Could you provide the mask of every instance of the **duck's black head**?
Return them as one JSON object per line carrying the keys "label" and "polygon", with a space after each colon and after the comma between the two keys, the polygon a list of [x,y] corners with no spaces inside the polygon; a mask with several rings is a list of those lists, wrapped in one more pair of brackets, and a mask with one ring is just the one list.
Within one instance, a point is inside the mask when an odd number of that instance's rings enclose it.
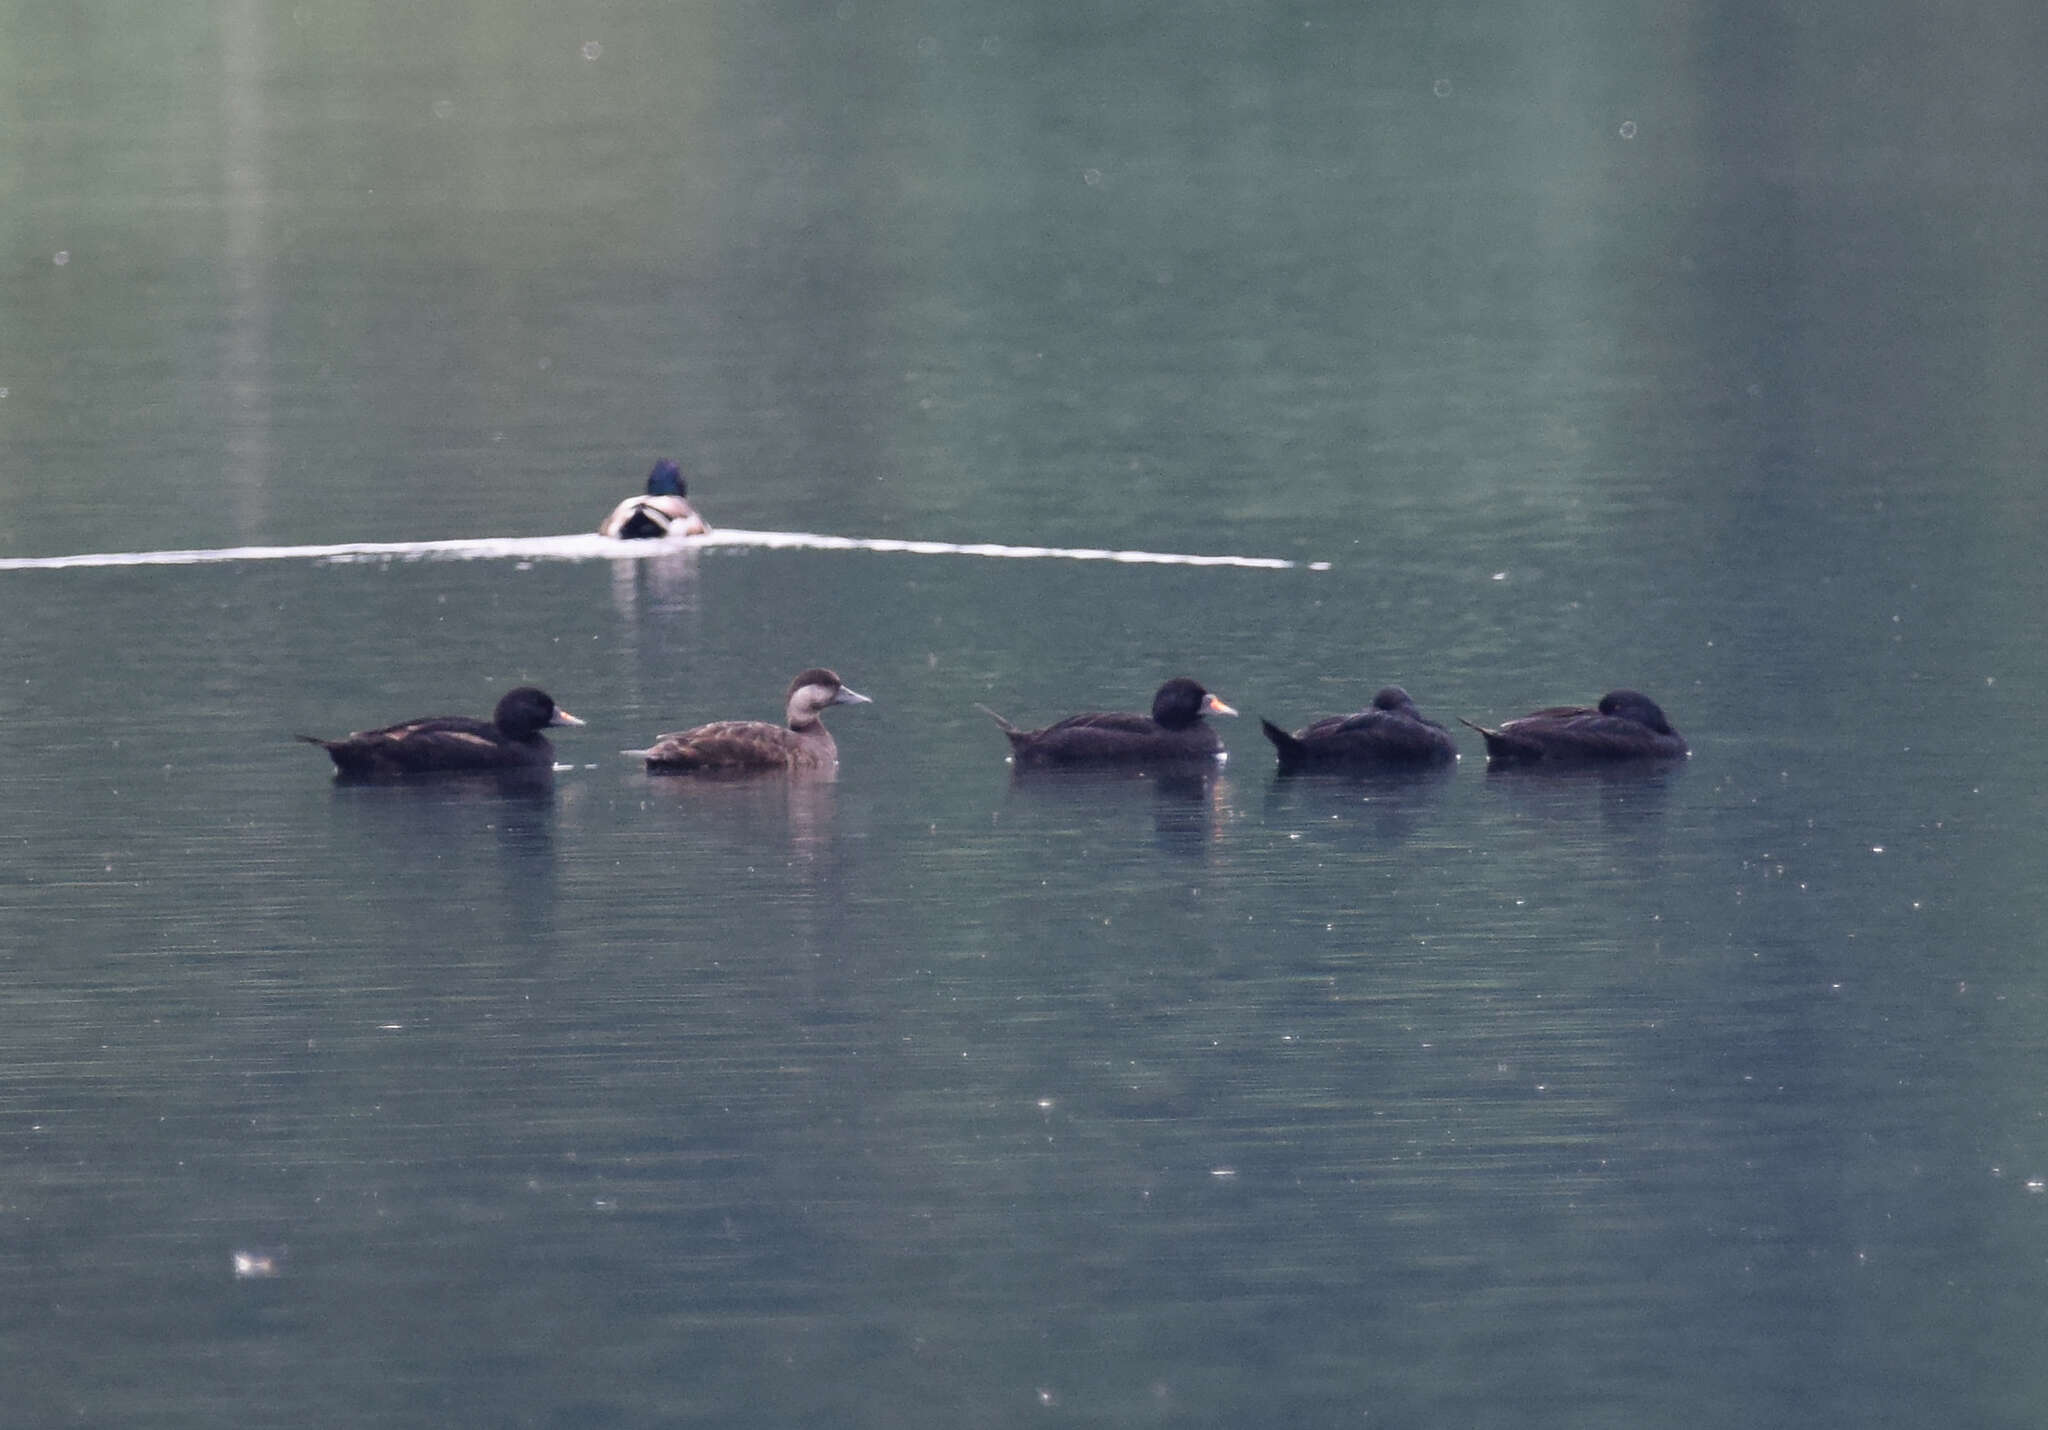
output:
{"label": "duck's black head", "polygon": [[494,713],[494,723],[501,732],[513,739],[529,739],[545,727],[583,724],[581,720],[558,707],[548,694],[534,687],[518,687],[506,693],[498,703]]}
{"label": "duck's black head", "polygon": [[1372,708],[1384,711],[1408,711],[1414,709],[1414,703],[1406,690],[1398,686],[1387,686],[1377,692],[1372,701]]}
{"label": "duck's black head", "polygon": [[654,466],[647,480],[647,496],[671,496],[679,498],[687,497],[686,484],[677,464],[670,459],[662,459]]}
{"label": "duck's black head", "polygon": [[1152,719],[1165,729],[1184,729],[1194,726],[1206,712],[1234,716],[1237,712],[1209,692],[1195,680],[1185,677],[1177,677],[1164,683],[1156,693],[1152,708]]}
{"label": "duck's black head", "polygon": [[1667,735],[1675,734],[1661,708],[1647,696],[1632,690],[1618,689],[1604,695],[1597,706],[1602,715],[1628,719],[1646,726],[1657,733]]}

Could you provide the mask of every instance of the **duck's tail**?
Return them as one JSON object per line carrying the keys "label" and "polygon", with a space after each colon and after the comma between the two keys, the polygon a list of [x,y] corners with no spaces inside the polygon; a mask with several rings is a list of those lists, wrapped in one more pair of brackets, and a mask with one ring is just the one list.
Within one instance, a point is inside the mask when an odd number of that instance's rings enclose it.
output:
{"label": "duck's tail", "polygon": [[1480,734],[1484,739],[1489,757],[1506,756],[1514,753],[1514,742],[1500,730],[1492,729],[1459,716],[1460,723]]}
{"label": "duck's tail", "polygon": [[320,747],[331,758],[338,776],[368,773],[373,767],[356,751],[352,750],[346,739],[327,739],[300,733],[294,736],[295,740]]}
{"label": "duck's tail", "polygon": [[1022,733],[1020,727],[1016,726],[1003,715],[987,706],[977,702],[975,707],[992,718],[1005,733],[1011,735]]}
{"label": "duck's tail", "polygon": [[1262,730],[1275,749],[1282,767],[1291,767],[1303,762],[1307,751],[1303,742],[1290,733],[1262,717],[1260,723]]}

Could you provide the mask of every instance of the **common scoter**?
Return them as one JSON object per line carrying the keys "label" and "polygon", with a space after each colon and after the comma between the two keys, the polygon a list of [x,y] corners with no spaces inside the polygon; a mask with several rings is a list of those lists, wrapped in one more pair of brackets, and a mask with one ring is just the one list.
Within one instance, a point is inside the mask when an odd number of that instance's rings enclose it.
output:
{"label": "common scoter", "polygon": [[1376,693],[1370,706],[1353,714],[1321,718],[1291,734],[1262,718],[1261,727],[1275,748],[1281,770],[1324,768],[1397,768],[1441,765],[1457,758],[1456,744],[1443,726],[1424,717],[1403,688],[1389,685]]}
{"label": "common scoter", "polygon": [[1670,724],[1661,708],[1647,696],[1632,690],[1618,689],[1604,695],[1596,707],[1554,707],[1504,722],[1497,730],[1461,718],[1461,722],[1483,735],[1491,762],[1499,764],[1585,764],[1627,760],[1683,758],[1690,753],[1686,741]]}
{"label": "common scoter", "polygon": [[539,732],[546,727],[583,725],[583,721],[556,706],[550,695],[534,687],[518,687],[503,695],[490,722],[464,717],[426,717],[333,739],[302,735],[296,738],[325,748],[340,775],[362,777],[491,772],[551,768],[555,756],[551,743]]}
{"label": "common scoter", "polygon": [[1175,677],[1161,686],[1155,696],[1150,715],[1122,712],[1092,712],[1073,715],[1041,729],[1025,731],[986,706],[980,707],[998,722],[1010,743],[1017,765],[1105,765],[1216,759],[1224,753],[1220,737],[1202,718],[1205,714],[1236,715],[1236,711],[1189,677]]}

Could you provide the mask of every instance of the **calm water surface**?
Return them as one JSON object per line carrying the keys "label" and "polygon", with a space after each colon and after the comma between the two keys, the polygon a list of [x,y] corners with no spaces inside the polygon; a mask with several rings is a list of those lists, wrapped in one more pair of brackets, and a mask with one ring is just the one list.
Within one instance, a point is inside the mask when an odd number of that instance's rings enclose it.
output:
{"label": "calm water surface", "polygon": [[[2048,975],[2032,895],[2044,857],[2042,579],[2041,19],[2021,6],[1714,18],[1688,9],[1288,6],[689,6],[1,7],[0,556],[579,532],[671,453],[712,522],[754,529],[1284,556],[1333,568],[1273,571],[716,549],[646,561],[364,560],[0,572],[0,702],[13,759],[0,795],[0,1356],[19,1425],[1815,1426],[2040,1424],[2048,1401]],[[1644,687],[1694,742],[1682,767],[1560,779],[1486,773],[1474,738],[1456,770],[1423,780],[1278,779],[1256,728],[1360,706],[1392,680],[1447,722]],[[340,787],[293,736],[487,708],[529,680],[581,715],[551,786]],[[1087,707],[1133,708],[1185,671],[1245,711],[1212,778],[1013,778],[983,702],[1028,725]],[[831,713],[844,764],[835,783],[651,781],[616,753],[682,724],[775,713],[790,673],[826,662],[876,703]]]}

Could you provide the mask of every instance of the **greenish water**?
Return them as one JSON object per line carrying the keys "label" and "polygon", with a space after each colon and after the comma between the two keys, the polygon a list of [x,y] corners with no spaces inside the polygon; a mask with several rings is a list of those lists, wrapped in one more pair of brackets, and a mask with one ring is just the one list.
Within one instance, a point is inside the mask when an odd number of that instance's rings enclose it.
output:
{"label": "greenish water", "polygon": [[[2022,7],[1704,15],[1682,7],[960,6],[0,6],[0,556],[576,533],[673,454],[711,522],[739,528],[1328,560],[1325,572],[725,548],[644,561],[383,559],[0,571],[0,700],[13,756],[0,814],[0,1356],[21,1425],[2035,1425],[2048,1270],[2048,980],[2032,895],[2043,860],[2042,406],[2039,18]],[[1532,780],[1460,766],[1426,781],[1280,780],[1255,726],[1355,708],[1397,680],[1436,718],[1494,719],[1632,684],[1663,702],[1696,754],[1657,774]],[[293,736],[487,708],[527,680],[579,713],[551,790],[342,788]],[[1135,708],[1184,671],[1245,712],[1212,780],[1013,779],[981,702],[1032,725],[1081,708]],[[700,719],[773,715],[791,673],[828,663],[876,703],[832,712],[843,768],[833,784],[651,782],[615,752]]]}

